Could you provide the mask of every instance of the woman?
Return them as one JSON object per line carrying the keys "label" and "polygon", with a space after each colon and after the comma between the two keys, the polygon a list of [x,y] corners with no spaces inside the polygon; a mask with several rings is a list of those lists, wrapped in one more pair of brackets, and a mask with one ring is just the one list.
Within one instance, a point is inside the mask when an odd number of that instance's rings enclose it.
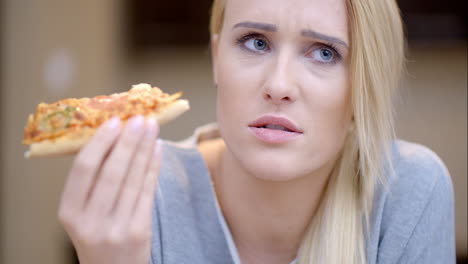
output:
{"label": "woman", "polygon": [[398,9],[394,0],[369,1],[359,0],[216,0],[213,7],[211,26],[214,80],[218,90],[217,104],[218,124],[202,128],[183,145],[158,140],[158,125],[137,116],[122,128],[115,118],[102,126],[91,141],[76,158],[63,194],[59,217],[76,247],[81,263],[177,263],[454,263],[453,194],[449,175],[443,164],[433,152],[422,146],[394,139],[391,102],[402,72],[404,41]]}

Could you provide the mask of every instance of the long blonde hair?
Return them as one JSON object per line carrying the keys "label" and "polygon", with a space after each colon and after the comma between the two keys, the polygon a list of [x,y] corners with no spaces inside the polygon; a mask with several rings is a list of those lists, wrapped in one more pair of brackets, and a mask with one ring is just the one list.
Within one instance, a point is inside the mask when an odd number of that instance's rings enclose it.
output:
{"label": "long blonde hair", "polygon": [[[305,234],[298,253],[298,264],[326,263],[335,264],[353,264],[366,263],[365,241],[368,231],[374,191],[377,184],[385,185],[386,180],[393,172],[391,159],[390,144],[395,137],[393,101],[399,86],[404,63],[404,34],[399,10],[395,0],[380,0],[376,1],[360,0],[345,0],[347,4],[349,32],[351,41],[350,64],[351,91],[354,114],[354,119],[337,162],[330,176],[329,182],[321,203]],[[211,35],[221,34],[226,0],[213,0],[210,29]]]}

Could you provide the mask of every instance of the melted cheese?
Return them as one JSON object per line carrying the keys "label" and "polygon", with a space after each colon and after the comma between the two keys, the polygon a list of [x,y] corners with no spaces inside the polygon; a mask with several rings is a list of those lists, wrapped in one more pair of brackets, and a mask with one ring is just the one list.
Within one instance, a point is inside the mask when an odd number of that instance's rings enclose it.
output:
{"label": "melted cheese", "polygon": [[159,89],[145,84],[135,85],[127,92],[112,94],[108,96],[98,96],[90,98],[73,99],[75,98],[64,99],[51,104],[42,103],[38,105],[35,114],[29,116],[24,132],[23,143],[28,144],[48,139],[53,139],[78,130],[84,127],[96,128],[111,117],[118,116],[124,121],[137,114],[146,115],[160,112],[166,106],[180,97],[181,93],[171,95],[164,93]]}

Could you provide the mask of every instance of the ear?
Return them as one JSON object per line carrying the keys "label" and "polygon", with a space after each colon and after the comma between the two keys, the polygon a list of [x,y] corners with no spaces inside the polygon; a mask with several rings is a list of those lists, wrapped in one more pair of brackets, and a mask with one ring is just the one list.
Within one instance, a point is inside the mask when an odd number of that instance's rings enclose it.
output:
{"label": "ear", "polygon": [[217,68],[218,48],[219,34],[215,34],[211,36],[211,45],[212,63],[212,67],[214,84],[217,85],[218,81],[217,80]]}

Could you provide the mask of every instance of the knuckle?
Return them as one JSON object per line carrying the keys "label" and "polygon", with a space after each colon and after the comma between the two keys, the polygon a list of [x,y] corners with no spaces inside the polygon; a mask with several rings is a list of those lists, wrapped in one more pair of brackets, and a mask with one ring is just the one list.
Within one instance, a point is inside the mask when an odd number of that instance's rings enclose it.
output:
{"label": "knuckle", "polygon": [[78,227],[79,226],[75,225],[73,227],[73,232],[75,239],[81,244],[85,244],[83,245],[89,244],[89,242],[92,238],[90,237],[90,233],[83,229]]}
{"label": "knuckle", "polygon": [[58,212],[57,217],[60,223],[64,226],[69,226],[74,223],[73,219],[74,219],[73,215],[70,211],[70,210],[65,209],[61,208]]}
{"label": "knuckle", "polygon": [[110,230],[112,231],[108,232],[104,240],[105,244],[114,247],[122,245],[125,241],[123,234],[120,231],[116,230]]}
{"label": "knuckle", "polygon": [[96,246],[100,244],[102,245],[100,237],[99,239],[99,234],[90,228],[76,228],[75,231],[75,235],[76,239],[81,245],[92,246]]}
{"label": "knuckle", "polygon": [[145,228],[144,228],[140,225],[134,225],[132,226],[131,226],[128,234],[129,240],[133,242],[133,243],[137,243],[139,244],[144,243],[150,240],[151,236],[151,232]]}
{"label": "knuckle", "polygon": [[72,236],[75,236],[75,234],[80,233],[81,225],[80,227],[79,215],[76,214],[73,210],[61,208],[58,213],[57,215],[58,221],[63,227],[68,234]]}

